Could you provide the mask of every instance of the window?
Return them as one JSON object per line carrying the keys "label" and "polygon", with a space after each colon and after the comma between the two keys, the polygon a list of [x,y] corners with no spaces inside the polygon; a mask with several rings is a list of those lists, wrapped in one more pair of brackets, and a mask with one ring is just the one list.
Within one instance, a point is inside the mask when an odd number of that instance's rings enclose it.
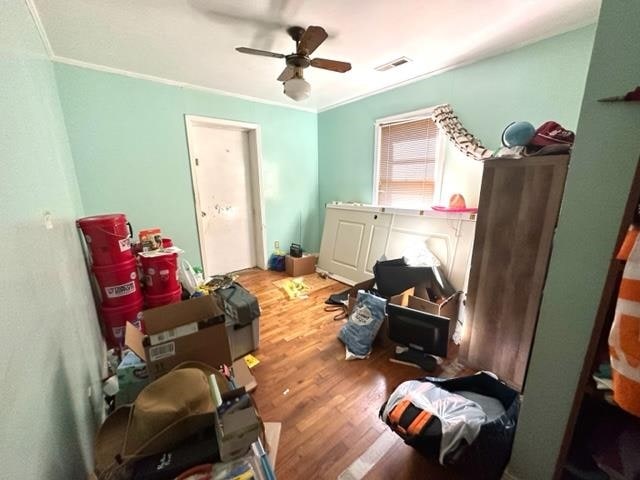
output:
{"label": "window", "polygon": [[439,198],[442,167],[440,157],[442,152],[440,131],[432,119],[428,110],[380,120],[376,122],[377,134],[377,158],[374,189],[376,193],[374,203],[387,206],[410,208],[428,208]]}

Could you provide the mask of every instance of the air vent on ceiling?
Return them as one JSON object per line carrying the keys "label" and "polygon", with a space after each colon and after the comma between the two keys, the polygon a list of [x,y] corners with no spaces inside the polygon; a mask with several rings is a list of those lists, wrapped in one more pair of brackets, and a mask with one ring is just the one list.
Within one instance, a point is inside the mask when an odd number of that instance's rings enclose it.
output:
{"label": "air vent on ceiling", "polygon": [[390,69],[398,67],[411,61],[409,58],[405,57],[401,57],[374,68],[377,71],[386,71]]}

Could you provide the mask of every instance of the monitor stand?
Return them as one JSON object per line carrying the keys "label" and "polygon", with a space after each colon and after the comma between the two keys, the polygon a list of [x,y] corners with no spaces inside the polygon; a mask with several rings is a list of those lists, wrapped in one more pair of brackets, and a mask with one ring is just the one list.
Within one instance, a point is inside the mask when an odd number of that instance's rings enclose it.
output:
{"label": "monitor stand", "polygon": [[415,349],[404,347],[396,347],[396,351],[393,358],[389,360],[395,363],[404,364],[421,368],[426,371],[434,371],[438,365],[437,358],[434,356]]}

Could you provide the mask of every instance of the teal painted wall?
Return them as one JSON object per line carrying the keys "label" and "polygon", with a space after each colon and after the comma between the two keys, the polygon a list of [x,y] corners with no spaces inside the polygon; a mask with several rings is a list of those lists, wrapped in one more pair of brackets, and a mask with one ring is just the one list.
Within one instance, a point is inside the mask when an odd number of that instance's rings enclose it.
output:
{"label": "teal painted wall", "polygon": [[524,401],[509,471],[522,480],[538,480],[551,478],[589,340],[629,190],[640,155],[640,104],[596,102],[598,98],[623,94],[640,84],[640,3],[636,0],[604,0],[602,6],[578,124],[578,128],[542,304],[529,371]]}
{"label": "teal painted wall", "polygon": [[[569,128],[575,128],[577,121],[595,28],[591,26],[548,39],[497,57],[488,59],[320,113],[318,123],[320,208],[323,216],[325,203],[336,200],[370,203],[372,199],[374,148],[374,122],[380,118],[449,102],[467,128],[491,148],[499,147],[501,131],[513,120],[527,120],[536,125],[553,118]],[[470,166],[471,174],[478,178],[477,172]]]}
{"label": "teal painted wall", "polygon": [[[75,227],[75,218],[82,215],[82,206],[51,63],[46,56],[34,24],[24,1],[4,1],[0,10],[0,184],[0,217],[3,225],[0,229],[0,263],[3,269],[0,278],[0,323],[2,327],[0,355],[0,438],[1,478],[40,478],[64,480],[86,478],[86,468],[92,464],[92,448],[95,425],[101,420],[100,363],[103,356],[103,348],[80,244]],[[53,228],[46,230],[43,217],[47,211],[52,215]],[[87,395],[88,387],[98,392],[91,403]]]}
{"label": "teal painted wall", "polygon": [[186,257],[195,264],[200,264],[200,258],[184,118],[188,114],[261,124],[262,151],[268,249],[276,239],[284,245],[301,240],[305,248],[318,251],[320,228],[318,213],[317,130],[317,115],[312,113],[107,73],[60,64],[56,64],[55,69],[83,202],[87,214],[120,211],[126,213],[136,230],[157,226],[162,228],[185,252]]}

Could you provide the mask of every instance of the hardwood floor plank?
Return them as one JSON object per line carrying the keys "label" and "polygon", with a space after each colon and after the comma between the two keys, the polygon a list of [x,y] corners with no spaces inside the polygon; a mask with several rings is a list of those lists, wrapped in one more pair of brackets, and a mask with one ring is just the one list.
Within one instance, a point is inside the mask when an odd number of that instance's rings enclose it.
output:
{"label": "hardwood floor plank", "polygon": [[[378,417],[379,408],[399,383],[426,375],[422,370],[389,362],[394,344],[381,337],[375,342],[372,354],[367,360],[346,361],[344,346],[336,337],[344,321],[333,321],[336,312],[324,312],[324,301],[330,294],[346,290],[346,286],[338,283],[312,293],[307,299],[287,300],[272,282],[287,277],[284,273],[253,269],[241,272],[238,281],[258,297],[262,312],[260,320],[260,347],[254,354],[261,362],[253,371],[258,383],[254,398],[264,421],[283,422],[276,468],[280,480],[335,479],[373,443],[388,428]],[[397,437],[391,449],[369,473],[367,479],[455,479],[455,476],[440,476],[447,473],[432,460],[427,460]],[[441,373],[439,368],[432,376]],[[460,374],[470,373],[464,370]]]}

